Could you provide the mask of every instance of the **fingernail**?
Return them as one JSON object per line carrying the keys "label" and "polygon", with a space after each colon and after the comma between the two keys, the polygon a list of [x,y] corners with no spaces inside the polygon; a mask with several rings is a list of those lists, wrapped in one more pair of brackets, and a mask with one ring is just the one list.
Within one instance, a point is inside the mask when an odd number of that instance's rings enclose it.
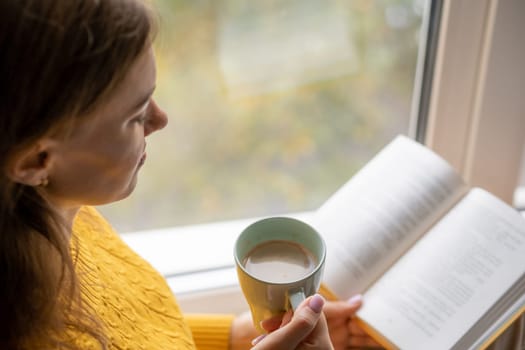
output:
{"label": "fingernail", "polygon": [[319,313],[322,311],[325,301],[323,297],[321,295],[317,294],[315,294],[310,300],[309,302],[309,306],[314,312]]}
{"label": "fingernail", "polygon": [[348,303],[353,304],[361,303],[363,299],[361,294],[356,294],[347,300]]}
{"label": "fingernail", "polygon": [[255,338],[251,341],[251,345],[254,346],[258,343],[265,337],[266,337],[266,334],[263,334]]}

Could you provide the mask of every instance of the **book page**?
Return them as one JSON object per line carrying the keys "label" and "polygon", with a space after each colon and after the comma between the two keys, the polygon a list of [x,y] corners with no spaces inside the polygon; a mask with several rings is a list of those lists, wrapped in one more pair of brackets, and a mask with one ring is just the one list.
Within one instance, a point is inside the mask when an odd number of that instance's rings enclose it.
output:
{"label": "book page", "polygon": [[376,279],[441,216],[467,191],[466,185],[452,167],[431,151],[420,144],[404,136],[398,136],[382,150],[323,205],[314,216],[313,224],[325,239],[327,247],[327,256],[324,275],[324,283],[338,298],[345,299],[357,293],[362,293]]}
{"label": "book page", "polygon": [[[423,343],[425,349],[451,349],[472,326],[496,304],[503,295],[513,295],[516,299],[523,293],[506,291],[513,285],[523,288],[521,281],[525,273],[525,220],[516,211],[487,192],[480,189],[473,189],[399,260],[364,294],[364,305],[357,313],[358,317],[398,347],[405,350],[420,349]],[[515,304],[509,300],[504,302],[510,305]],[[498,315],[492,315],[496,321]]]}
{"label": "book page", "polygon": [[[520,318],[525,314],[525,276],[522,276],[518,283],[512,287],[512,292],[507,292],[500,300],[500,302],[496,303],[462,338],[459,342],[454,345],[453,350],[461,350],[465,349],[472,350],[478,350],[488,348],[497,339],[499,339],[498,343],[506,342],[510,349],[513,346],[507,342],[513,343],[518,340],[511,335],[518,330],[514,328],[520,328]],[[512,334],[504,334],[508,329]],[[501,344],[495,349],[503,349]]]}

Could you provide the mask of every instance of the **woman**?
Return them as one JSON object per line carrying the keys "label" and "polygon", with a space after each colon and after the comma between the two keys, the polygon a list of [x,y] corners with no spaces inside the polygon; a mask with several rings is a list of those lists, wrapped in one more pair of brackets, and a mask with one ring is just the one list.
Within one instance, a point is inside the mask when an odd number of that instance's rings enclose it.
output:
{"label": "woman", "polygon": [[[245,341],[257,336],[246,318],[223,315],[200,317],[183,316],[163,278],[124,244],[104,219],[90,206],[104,204],[125,198],[134,190],[139,170],[146,160],[146,137],[166,125],[167,117],[152,98],[155,85],[155,64],[151,45],[154,29],[151,13],[142,2],[135,0],[5,0],[0,3],[0,75],[2,79],[0,90],[0,152],[2,156],[0,221],[0,349],[194,349],[196,343],[199,348],[239,349],[251,346]],[[332,349],[326,319],[322,312],[325,300],[317,295],[306,300],[293,316],[264,338],[257,338],[253,343],[257,349]],[[360,339],[351,336],[350,317],[361,304],[358,300],[350,303],[328,302],[325,309],[335,348],[342,349]]]}

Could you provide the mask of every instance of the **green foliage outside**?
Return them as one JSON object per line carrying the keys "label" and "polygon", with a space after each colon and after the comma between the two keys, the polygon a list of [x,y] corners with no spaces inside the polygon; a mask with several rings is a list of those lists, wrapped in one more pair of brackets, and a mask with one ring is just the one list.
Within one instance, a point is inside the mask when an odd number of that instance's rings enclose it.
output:
{"label": "green foliage outside", "polygon": [[[99,208],[121,232],[316,209],[397,133],[407,133],[416,64],[421,16],[421,1],[309,0],[220,1],[216,0],[156,0],[161,23],[155,47],[158,67],[157,102],[169,113],[170,121],[166,128],[148,139],[148,158],[141,172],[136,190],[132,196],[120,202]],[[297,9],[313,15],[329,2],[347,30],[341,35],[352,45],[356,69],[348,73],[317,78],[297,85],[243,96],[235,96],[220,64],[221,32],[227,26],[258,32],[257,24],[278,21],[285,16],[292,16]],[[258,14],[271,14],[259,22]],[[260,65],[252,69],[264,69],[264,55]],[[303,62],[289,62],[292,69]],[[257,49],[257,43],[253,43],[247,50]],[[278,25],[292,26],[288,21]]]}

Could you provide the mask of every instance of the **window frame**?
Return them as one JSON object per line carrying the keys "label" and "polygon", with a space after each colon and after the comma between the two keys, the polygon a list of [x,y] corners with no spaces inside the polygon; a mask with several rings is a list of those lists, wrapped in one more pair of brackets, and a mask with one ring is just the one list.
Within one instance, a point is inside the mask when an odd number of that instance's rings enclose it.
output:
{"label": "window frame", "polygon": [[444,2],[436,59],[432,84],[424,143],[451,163],[471,186],[478,186],[488,190],[511,205],[517,185],[525,136],[525,72],[520,64],[525,61],[525,45],[519,44],[524,26],[520,19],[525,12],[525,3],[516,0],[502,1],[480,0],[449,0]]}
{"label": "window frame", "polygon": [[[427,23],[428,28],[439,31],[433,34],[437,44],[428,57],[419,61],[418,79],[425,78],[415,87],[420,89],[414,96],[411,135],[431,148],[451,163],[470,185],[484,187],[510,204],[517,184],[525,133],[525,117],[521,114],[525,109],[525,70],[521,69],[520,62],[525,62],[525,45],[519,45],[520,31],[524,27],[519,15],[525,13],[525,3],[518,0],[502,1],[480,0],[445,0],[432,3],[440,12],[440,23]],[[237,235],[248,224],[257,218],[121,234],[123,239],[138,253],[162,273],[177,296],[183,312],[234,313],[245,311],[247,307],[237,284],[232,254],[233,245]],[[308,221],[312,212],[285,214]],[[501,94],[510,88],[513,93]]]}

